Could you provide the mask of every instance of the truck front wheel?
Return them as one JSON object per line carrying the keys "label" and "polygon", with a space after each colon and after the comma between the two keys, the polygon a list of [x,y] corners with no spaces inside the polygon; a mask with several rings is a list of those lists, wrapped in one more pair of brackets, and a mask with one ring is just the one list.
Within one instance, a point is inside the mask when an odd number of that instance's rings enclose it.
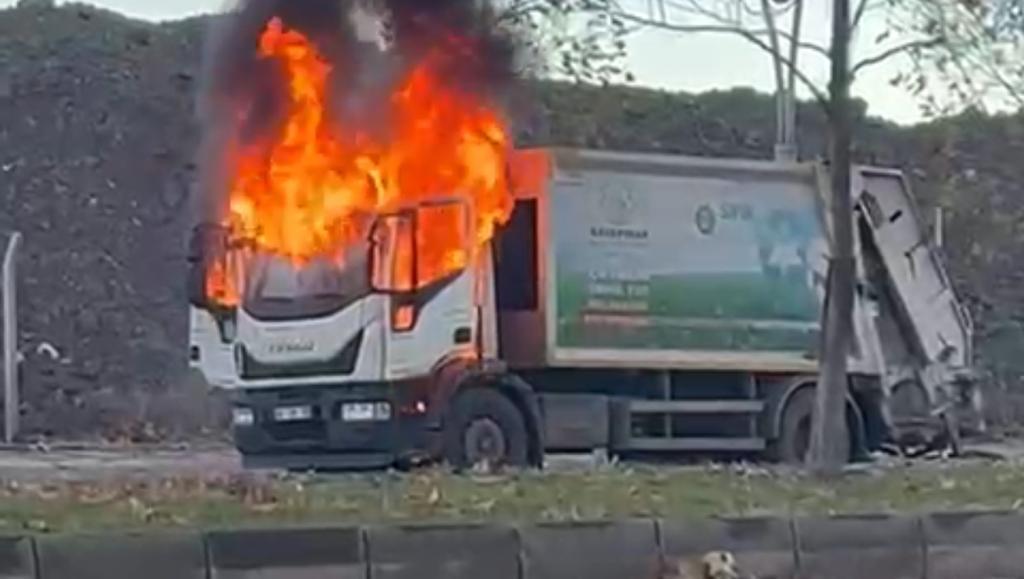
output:
{"label": "truck front wheel", "polygon": [[482,464],[489,466],[526,466],[528,461],[528,436],[525,419],[516,405],[499,391],[488,388],[471,388],[457,395],[454,400],[444,427],[444,458],[456,468],[467,468]]}

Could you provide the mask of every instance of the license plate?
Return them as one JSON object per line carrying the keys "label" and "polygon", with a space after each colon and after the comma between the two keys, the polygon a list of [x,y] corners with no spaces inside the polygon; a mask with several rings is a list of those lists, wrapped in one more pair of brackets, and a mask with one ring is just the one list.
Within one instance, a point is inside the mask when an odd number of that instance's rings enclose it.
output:
{"label": "license plate", "polygon": [[342,417],[343,421],[351,422],[372,421],[388,421],[391,417],[391,405],[387,402],[375,402],[373,403],[347,403],[342,406]]}
{"label": "license plate", "polygon": [[274,411],[274,417],[276,422],[289,422],[310,420],[312,417],[312,406],[288,406],[286,407],[277,407]]}
{"label": "license plate", "polygon": [[232,412],[233,422],[235,426],[252,426],[255,422],[255,414],[251,408],[235,407]]}
{"label": "license plate", "polygon": [[344,421],[354,422],[357,421],[370,421],[375,419],[375,405],[372,403],[347,403],[342,406],[342,417]]}

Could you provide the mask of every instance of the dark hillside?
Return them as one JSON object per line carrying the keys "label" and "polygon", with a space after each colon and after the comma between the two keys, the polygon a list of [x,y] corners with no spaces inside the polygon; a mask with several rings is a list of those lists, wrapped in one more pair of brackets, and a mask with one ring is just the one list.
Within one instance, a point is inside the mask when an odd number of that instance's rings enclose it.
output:
{"label": "dark hillside", "polygon": [[[88,7],[23,7],[0,11],[0,228],[22,230],[26,239],[21,264],[21,315],[26,425],[31,433],[65,437],[193,437],[216,425],[216,412],[199,383],[185,371],[187,312],[183,291],[185,234],[197,133],[192,113],[202,47],[203,21],[195,20],[159,25],[137,22]],[[1024,291],[1019,268],[1024,260],[1024,120],[970,115],[907,129],[865,117],[863,113],[856,145],[861,159],[906,168],[915,178],[922,204],[948,206],[947,240],[954,276],[977,315],[982,357],[998,373],[1000,389],[1024,393],[1024,361],[1018,353],[1024,345]],[[768,157],[773,137],[772,99],[746,90],[689,95],[622,87],[600,88],[544,83],[530,89],[536,103],[520,122],[522,142],[722,156]],[[823,150],[824,122],[815,107],[801,110],[802,142],[806,156]]]}

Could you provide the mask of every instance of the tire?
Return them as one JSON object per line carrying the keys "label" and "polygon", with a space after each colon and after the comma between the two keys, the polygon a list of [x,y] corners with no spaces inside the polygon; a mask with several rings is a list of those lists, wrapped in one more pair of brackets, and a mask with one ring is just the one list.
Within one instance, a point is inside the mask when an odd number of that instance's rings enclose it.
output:
{"label": "tire", "polygon": [[[815,387],[801,387],[788,399],[783,410],[779,426],[779,436],[772,444],[770,452],[773,459],[782,463],[794,465],[804,465],[810,440],[811,419],[815,403]],[[844,439],[844,454],[850,458],[852,434],[847,422],[847,435]]]}
{"label": "tire", "polygon": [[893,387],[889,403],[893,419],[898,420],[913,419],[926,420],[930,417],[930,406],[927,393],[921,384],[911,379],[900,383]]}
{"label": "tire", "polygon": [[468,389],[455,397],[444,427],[443,437],[444,445],[444,457],[454,468],[461,469],[473,467],[482,462],[492,467],[508,466],[515,467],[524,467],[528,465],[529,437],[525,419],[517,406],[507,397],[493,388],[480,387]]}

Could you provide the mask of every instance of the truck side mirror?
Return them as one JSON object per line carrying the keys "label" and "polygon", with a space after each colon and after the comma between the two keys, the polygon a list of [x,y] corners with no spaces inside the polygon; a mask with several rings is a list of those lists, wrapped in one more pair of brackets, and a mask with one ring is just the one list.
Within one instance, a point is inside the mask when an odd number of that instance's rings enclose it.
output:
{"label": "truck side mirror", "polygon": [[375,291],[385,293],[410,293],[416,289],[416,259],[414,225],[415,212],[406,211],[380,216],[372,227],[370,238],[370,274],[371,286]]}

